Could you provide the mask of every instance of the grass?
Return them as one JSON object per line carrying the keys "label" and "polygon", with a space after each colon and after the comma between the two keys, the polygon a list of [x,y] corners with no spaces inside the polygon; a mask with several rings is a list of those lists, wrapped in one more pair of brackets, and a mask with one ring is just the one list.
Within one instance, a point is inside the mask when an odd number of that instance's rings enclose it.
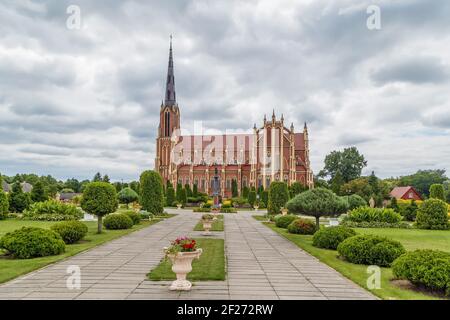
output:
{"label": "grass", "polygon": [[[142,221],[139,225],[135,225],[132,229],[118,230],[104,230],[102,234],[97,234],[97,221],[88,221],[84,222],[88,227],[88,233],[84,239],[78,243],[66,245],[65,253],[59,255],[29,259],[14,259],[0,256],[0,283],[5,282],[27,273],[64,259],[112,240],[149,226],[160,221],[160,219],[156,219],[149,221]],[[6,233],[20,228],[25,226],[30,227],[37,227],[49,229],[52,224],[57,222],[37,221],[15,220],[4,220],[0,222],[0,237]]]}
{"label": "grass", "polygon": [[[209,231],[224,231],[224,228],[223,215],[218,215],[218,219],[213,221],[211,230]],[[194,228],[194,231],[204,231],[203,226],[202,220],[200,220],[196,225]]]}
{"label": "grass", "polygon": [[[196,240],[199,248],[203,248],[203,252],[199,260],[194,260],[192,264],[193,270],[187,275],[187,279],[192,281],[215,280],[225,280],[225,266],[224,243],[224,239],[213,239],[197,238]],[[175,280],[176,276],[171,269],[172,265],[168,259],[163,261],[147,275],[150,280]]]}
{"label": "grass", "polygon": [[[381,289],[369,290],[366,284],[369,275],[367,272],[367,266],[354,264],[350,263],[338,258],[337,251],[318,248],[312,245],[312,235],[298,235],[288,233],[286,229],[278,228],[273,224],[264,222],[265,225],[294,243],[299,247],[339,272],[343,275],[380,298],[391,300],[410,300],[419,299],[424,300],[433,299],[437,299],[437,297],[419,292],[398,287],[391,283],[393,276],[391,268],[381,268]],[[382,235],[399,241],[404,245],[407,250],[421,249],[426,248],[450,251],[450,231],[415,230],[405,229],[359,229],[354,229],[359,233],[368,233]],[[263,221],[267,218],[255,216],[256,220]]]}

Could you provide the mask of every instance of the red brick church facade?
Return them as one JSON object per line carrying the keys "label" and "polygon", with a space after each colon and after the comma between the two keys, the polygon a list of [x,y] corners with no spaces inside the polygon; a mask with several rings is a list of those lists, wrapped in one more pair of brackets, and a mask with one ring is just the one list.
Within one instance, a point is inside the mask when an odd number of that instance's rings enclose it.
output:
{"label": "red brick church facade", "polygon": [[289,128],[285,126],[284,118],[277,119],[274,112],[270,120],[264,116],[263,125],[258,128],[255,124],[251,133],[212,135],[188,135],[182,136],[180,132],[180,109],[176,101],[172,46],[170,43],[169,61],[166,86],[165,99],[160,108],[160,122],[156,144],[156,151],[155,168],[161,175],[164,182],[170,181],[174,186],[178,183],[189,184],[191,188],[196,184],[199,192],[211,194],[211,182],[217,167],[220,181],[222,197],[231,197],[232,180],[236,180],[239,194],[244,187],[268,187],[272,181],[284,181],[289,185],[296,181],[313,188],[313,173],[310,166],[308,129],[305,122],[303,132],[295,132],[293,123]]}

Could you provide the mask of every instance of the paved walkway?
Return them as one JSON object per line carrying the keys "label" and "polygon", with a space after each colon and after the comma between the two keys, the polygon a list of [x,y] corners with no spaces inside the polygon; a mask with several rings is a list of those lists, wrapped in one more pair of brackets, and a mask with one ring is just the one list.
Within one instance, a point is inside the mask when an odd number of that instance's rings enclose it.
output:
{"label": "paved walkway", "polygon": [[[146,281],[146,274],[159,263],[163,256],[162,248],[179,235],[199,236],[198,232],[192,231],[200,216],[200,214],[182,210],[178,216],[161,222],[37,271],[16,279],[0,286],[0,299],[375,299],[372,295],[277,234],[251,217],[252,213],[225,214],[225,232],[214,237],[225,237],[227,261],[227,281],[196,282],[190,292],[172,292],[168,290],[169,281]],[[68,290],[66,284],[69,275],[66,267],[77,264],[81,270],[81,289]]]}

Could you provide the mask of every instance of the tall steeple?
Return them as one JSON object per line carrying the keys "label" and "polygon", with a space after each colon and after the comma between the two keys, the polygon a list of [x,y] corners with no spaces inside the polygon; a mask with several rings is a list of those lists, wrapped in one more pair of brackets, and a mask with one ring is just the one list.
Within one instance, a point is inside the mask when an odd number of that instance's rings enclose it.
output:
{"label": "tall steeple", "polygon": [[173,56],[172,47],[172,35],[170,35],[170,44],[169,57],[168,68],[166,85],[165,100],[164,102],[165,106],[172,106],[176,105],[175,81],[174,74]]}

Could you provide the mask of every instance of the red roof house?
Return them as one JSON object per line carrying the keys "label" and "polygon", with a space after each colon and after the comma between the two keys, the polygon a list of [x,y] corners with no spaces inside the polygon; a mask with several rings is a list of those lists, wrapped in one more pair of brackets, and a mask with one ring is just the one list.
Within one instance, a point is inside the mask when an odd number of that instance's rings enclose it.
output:
{"label": "red roof house", "polygon": [[418,192],[416,191],[414,187],[410,186],[405,186],[403,187],[395,187],[390,193],[391,197],[395,197],[398,201],[399,199],[406,200],[413,200],[411,199],[418,200],[422,200],[422,198]]}

